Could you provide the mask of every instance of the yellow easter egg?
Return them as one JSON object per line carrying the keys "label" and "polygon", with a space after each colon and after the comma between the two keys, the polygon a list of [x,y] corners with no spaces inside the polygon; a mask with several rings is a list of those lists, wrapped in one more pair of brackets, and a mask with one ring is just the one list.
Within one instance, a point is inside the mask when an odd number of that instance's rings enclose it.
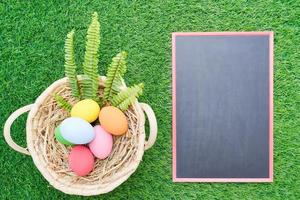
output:
{"label": "yellow easter egg", "polygon": [[74,117],[78,117],[83,119],[91,123],[92,122],[96,120],[98,118],[100,110],[98,103],[91,99],[86,99],[80,101],[73,106],[71,110],[71,116]]}
{"label": "yellow easter egg", "polygon": [[111,106],[107,106],[107,107],[102,108],[99,115],[99,120],[102,128],[108,132],[114,135],[121,135],[126,133],[128,129],[128,122],[125,115],[122,111],[115,107]]}

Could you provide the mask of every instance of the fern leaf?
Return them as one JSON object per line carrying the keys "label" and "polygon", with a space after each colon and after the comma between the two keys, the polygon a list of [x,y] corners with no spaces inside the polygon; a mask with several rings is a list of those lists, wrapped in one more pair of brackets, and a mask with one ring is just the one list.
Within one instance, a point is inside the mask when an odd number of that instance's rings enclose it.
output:
{"label": "fern leaf", "polygon": [[71,86],[72,92],[72,94],[75,98],[80,99],[80,92],[77,77],[76,71],[76,67],[74,53],[74,30],[73,30],[67,34],[67,37],[65,41],[65,65],[64,63],[65,71],[65,75],[68,77],[70,86]]}
{"label": "fern leaf", "polygon": [[88,98],[93,99],[97,101],[99,99],[97,94],[98,92],[99,83],[98,74],[98,51],[100,43],[100,25],[98,19],[98,14],[95,12],[92,17],[92,21],[88,29],[87,33],[87,37],[85,55],[84,59],[83,68],[84,73],[86,76],[83,82],[82,93],[83,91],[83,98],[88,99]]}
{"label": "fern leaf", "polygon": [[58,105],[63,109],[69,112],[71,111],[72,107],[72,105],[65,99],[61,96],[57,94],[54,94],[54,97]]}
{"label": "fern leaf", "polygon": [[120,92],[112,98],[111,102],[113,106],[117,107],[123,111],[127,110],[130,105],[133,104],[142,93],[144,86],[144,85],[145,84],[141,83],[137,85],[135,85]]}
{"label": "fern leaf", "polygon": [[123,51],[115,56],[112,60],[112,62],[108,68],[107,75],[106,73],[106,78],[104,92],[104,98],[106,101],[110,101],[114,95],[120,92],[120,87],[122,84],[122,82],[123,78],[122,78],[126,71],[126,62],[125,60],[127,56],[127,53]]}

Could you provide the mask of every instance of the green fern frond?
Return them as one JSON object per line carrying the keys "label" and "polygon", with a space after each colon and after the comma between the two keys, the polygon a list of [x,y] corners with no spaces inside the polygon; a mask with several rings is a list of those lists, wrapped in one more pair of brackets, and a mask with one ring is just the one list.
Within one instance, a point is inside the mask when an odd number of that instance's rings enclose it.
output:
{"label": "green fern frond", "polygon": [[127,56],[127,52],[123,51],[122,52],[116,55],[112,60],[112,62],[108,68],[107,75],[106,73],[106,78],[104,92],[104,98],[106,101],[110,101],[114,95],[118,93],[120,90],[120,86],[121,88],[123,78],[122,78],[126,71],[126,62],[125,60]]}
{"label": "green fern frond", "polygon": [[67,34],[67,37],[65,41],[65,65],[64,63],[65,71],[65,75],[68,77],[69,83],[71,87],[73,96],[78,99],[80,99],[80,92],[77,77],[76,71],[76,67],[74,53],[74,30],[73,30]]}
{"label": "green fern frond", "polygon": [[72,105],[65,99],[61,96],[57,94],[54,94],[54,97],[58,105],[63,109],[69,112],[71,111],[72,107]]}
{"label": "green fern frond", "polygon": [[83,85],[82,90],[83,94],[83,98],[88,99],[93,99],[97,101],[98,101],[99,98],[97,94],[98,92],[99,83],[98,76],[98,51],[100,43],[100,25],[98,19],[98,14],[95,12],[92,17],[92,21],[88,29],[87,34],[86,48],[83,66],[83,70],[85,75],[86,75],[84,80],[83,81]]}
{"label": "green fern frond", "polygon": [[135,102],[137,98],[141,95],[145,84],[141,83],[137,85],[135,85],[120,92],[112,98],[111,102],[113,106],[117,107],[123,111],[127,110],[129,106]]}

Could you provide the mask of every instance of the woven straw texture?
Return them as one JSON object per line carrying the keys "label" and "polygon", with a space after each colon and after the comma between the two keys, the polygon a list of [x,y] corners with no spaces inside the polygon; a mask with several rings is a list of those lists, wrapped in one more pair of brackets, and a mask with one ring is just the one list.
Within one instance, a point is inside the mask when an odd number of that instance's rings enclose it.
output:
{"label": "woven straw texture", "polygon": [[[143,104],[135,102],[125,113],[129,123],[129,129],[127,133],[121,136],[114,136],[113,150],[109,157],[103,160],[96,159],[94,169],[89,175],[82,177],[76,175],[69,169],[68,162],[68,156],[71,148],[58,142],[54,136],[55,129],[63,119],[69,117],[69,113],[61,109],[57,104],[53,96],[56,93],[67,99],[74,104],[78,101],[72,97],[67,77],[55,82],[50,86],[37,98],[36,102],[26,109],[30,111],[28,116],[26,129],[28,150],[36,166],[42,174],[48,181],[51,185],[65,193],[87,196],[105,193],[111,191],[125,181],[137,168],[142,158],[145,148],[145,132],[144,130],[145,118],[143,110]],[[150,127],[155,134],[150,133],[149,144],[151,147],[154,142],[156,137],[156,131],[157,127]],[[99,95],[103,95],[103,88],[105,77],[99,78]],[[149,123],[156,125],[156,120],[153,116],[149,118]],[[19,149],[12,147],[25,154],[26,150]]]}

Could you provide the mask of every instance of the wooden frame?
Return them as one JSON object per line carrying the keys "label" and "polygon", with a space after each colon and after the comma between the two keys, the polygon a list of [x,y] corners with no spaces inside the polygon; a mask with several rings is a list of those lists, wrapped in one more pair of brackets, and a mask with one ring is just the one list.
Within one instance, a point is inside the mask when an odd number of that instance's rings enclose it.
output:
{"label": "wooden frame", "polygon": [[[173,182],[273,182],[273,32],[177,32],[172,34],[172,103],[172,163],[172,172]],[[236,36],[234,35],[247,36],[252,36],[250,35],[258,36],[263,35],[269,37],[269,177],[267,178],[180,178],[176,177],[176,37],[179,36]]]}

